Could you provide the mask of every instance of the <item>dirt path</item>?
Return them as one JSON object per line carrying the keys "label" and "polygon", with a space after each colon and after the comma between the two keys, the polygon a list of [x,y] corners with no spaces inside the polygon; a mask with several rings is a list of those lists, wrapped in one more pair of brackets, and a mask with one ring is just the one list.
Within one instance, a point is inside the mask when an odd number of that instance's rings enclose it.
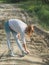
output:
{"label": "dirt path", "polygon": [[49,34],[47,34],[43,32],[37,28],[36,30],[36,27],[32,37],[31,36],[31,40],[28,42],[27,40],[27,44],[29,51],[30,49],[30,54],[23,57],[20,57],[21,52],[20,51],[15,43],[17,43],[13,40],[15,39],[13,37],[11,33],[11,42],[13,43],[11,43],[13,50],[13,51],[16,55],[17,56],[13,57],[8,56],[8,51],[6,39],[6,36],[4,28],[3,24],[4,26],[4,21],[2,20],[6,20],[5,21],[11,18],[17,18],[22,20],[28,24],[29,23],[31,23],[28,21],[32,21],[28,14],[24,11],[25,10],[20,9],[18,5],[10,4],[12,5],[8,4],[0,4],[0,65],[4,65],[2,64],[7,65],[49,65],[49,61],[48,63],[49,59]]}
{"label": "dirt path", "polygon": [[[0,30],[1,34],[0,36],[3,38],[0,40],[1,44],[0,45],[0,65],[4,64],[8,64],[8,65],[12,64],[15,65],[13,64],[17,65],[21,64],[22,65],[28,65],[26,64],[33,65],[31,64],[36,65],[40,65],[44,64],[44,63],[41,57],[40,56],[39,52],[40,50],[38,52],[38,48],[36,51],[35,45],[34,47],[33,43],[30,42],[30,44],[28,43],[27,42],[28,46],[29,51],[30,49],[30,54],[25,56],[26,57],[20,57],[21,52],[20,51],[15,43],[14,38],[12,36],[11,39],[13,51],[14,52],[16,56],[14,57],[12,57],[8,56],[8,50],[6,42],[6,38],[5,31],[4,30]],[[13,43],[14,43],[14,44],[13,45]],[[3,54],[3,55],[2,56],[2,54]]]}

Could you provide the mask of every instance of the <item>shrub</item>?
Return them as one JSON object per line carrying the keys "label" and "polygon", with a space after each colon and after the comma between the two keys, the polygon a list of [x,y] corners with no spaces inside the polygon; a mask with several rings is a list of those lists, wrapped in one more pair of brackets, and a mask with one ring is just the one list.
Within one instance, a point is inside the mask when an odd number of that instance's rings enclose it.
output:
{"label": "shrub", "polygon": [[38,16],[38,17],[41,21],[47,25],[49,25],[49,10],[48,10],[43,6],[41,7],[35,7],[34,12],[35,10],[35,12]]}

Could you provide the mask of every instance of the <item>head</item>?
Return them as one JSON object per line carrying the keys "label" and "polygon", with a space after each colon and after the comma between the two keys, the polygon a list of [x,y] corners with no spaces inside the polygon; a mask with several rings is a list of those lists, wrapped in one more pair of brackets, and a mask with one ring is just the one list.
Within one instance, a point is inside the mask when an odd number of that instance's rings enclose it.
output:
{"label": "head", "polygon": [[25,31],[26,33],[29,37],[33,35],[32,34],[34,30],[33,25],[28,25]]}

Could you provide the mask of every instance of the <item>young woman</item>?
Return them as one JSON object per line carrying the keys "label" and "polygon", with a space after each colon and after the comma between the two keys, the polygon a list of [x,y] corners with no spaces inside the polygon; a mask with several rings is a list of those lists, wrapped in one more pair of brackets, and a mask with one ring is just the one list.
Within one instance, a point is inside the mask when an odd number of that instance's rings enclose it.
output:
{"label": "young woman", "polygon": [[[14,56],[14,54],[11,48],[10,41],[10,33],[11,31],[13,35],[15,40],[16,40],[16,42],[22,53],[22,55],[28,54],[29,52],[29,50],[27,48],[25,38],[25,34],[29,36],[30,37],[32,35],[33,31],[33,26],[32,25],[28,25],[22,21],[18,19],[11,19],[6,22],[5,23],[5,28],[7,39],[7,43],[10,53],[11,56]],[[21,37],[22,42],[21,44],[19,38],[20,38]]]}

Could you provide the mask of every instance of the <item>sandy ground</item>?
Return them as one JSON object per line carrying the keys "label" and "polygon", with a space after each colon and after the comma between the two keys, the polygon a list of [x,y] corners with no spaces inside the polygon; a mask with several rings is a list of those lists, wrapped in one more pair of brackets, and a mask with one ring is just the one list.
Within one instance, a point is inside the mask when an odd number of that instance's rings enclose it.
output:
{"label": "sandy ground", "polygon": [[[10,38],[11,39],[11,46],[13,48],[13,51],[15,55],[15,57],[11,57],[11,56],[10,57],[8,52],[7,42],[6,42],[6,35],[4,30],[0,30],[1,33],[0,36],[1,38],[0,38],[0,41],[1,43],[0,43],[0,65],[6,64],[6,65],[19,65],[20,64],[20,65],[46,65],[45,62],[43,62],[43,58],[41,57],[41,55],[43,53],[43,54],[47,52],[47,50],[46,51],[44,47],[41,46],[40,43],[38,47],[37,41],[35,42],[36,44],[34,44],[34,42],[32,41],[33,42],[29,41],[29,42],[27,42],[28,49],[30,50],[30,54],[27,55],[23,57],[21,57],[21,52],[20,52],[20,49],[18,47],[11,33],[11,38]],[[40,41],[38,42],[39,43],[43,41]],[[33,37],[36,35],[34,34]],[[36,37],[35,37],[36,38]],[[40,38],[40,37],[39,37]],[[33,39],[34,39],[34,38]],[[44,51],[43,51],[44,50]]]}
{"label": "sandy ground", "polygon": [[[28,21],[33,21],[31,19],[25,11],[20,9],[18,6],[18,5],[11,4],[13,5],[7,4],[0,4],[0,29],[1,27],[0,32],[0,65],[49,65],[49,43],[48,45],[49,41],[49,35],[46,34],[42,32],[37,29],[35,30],[30,40],[31,41],[27,41],[27,45],[29,50],[30,50],[30,54],[27,55],[23,57],[20,56],[21,54],[20,50],[17,45],[11,33],[11,39],[10,37],[11,41],[11,45],[13,49],[13,51],[15,55],[15,57],[13,57],[9,56],[8,47],[7,48],[6,34],[4,28],[3,30],[4,24],[3,19],[5,21],[11,18],[17,18],[22,20],[28,24],[29,23],[31,23]],[[26,22],[27,21],[29,22]]]}
{"label": "sandy ground", "polygon": [[[27,64],[31,65],[34,64],[35,65],[39,65],[43,64],[42,60],[43,59],[37,56],[32,55],[34,54],[27,55],[23,57],[19,56],[21,55],[20,51],[17,46],[18,45],[13,44],[14,49],[13,47],[13,49],[16,56],[14,57],[10,57],[8,54],[8,52],[7,45],[3,44],[0,48],[1,51],[0,52],[1,55],[3,52],[3,54],[0,60],[0,65],[5,64],[11,65],[10,64],[16,65],[14,64],[19,65],[19,64],[24,65],[29,65]],[[5,51],[6,52],[4,52],[4,51]]]}

